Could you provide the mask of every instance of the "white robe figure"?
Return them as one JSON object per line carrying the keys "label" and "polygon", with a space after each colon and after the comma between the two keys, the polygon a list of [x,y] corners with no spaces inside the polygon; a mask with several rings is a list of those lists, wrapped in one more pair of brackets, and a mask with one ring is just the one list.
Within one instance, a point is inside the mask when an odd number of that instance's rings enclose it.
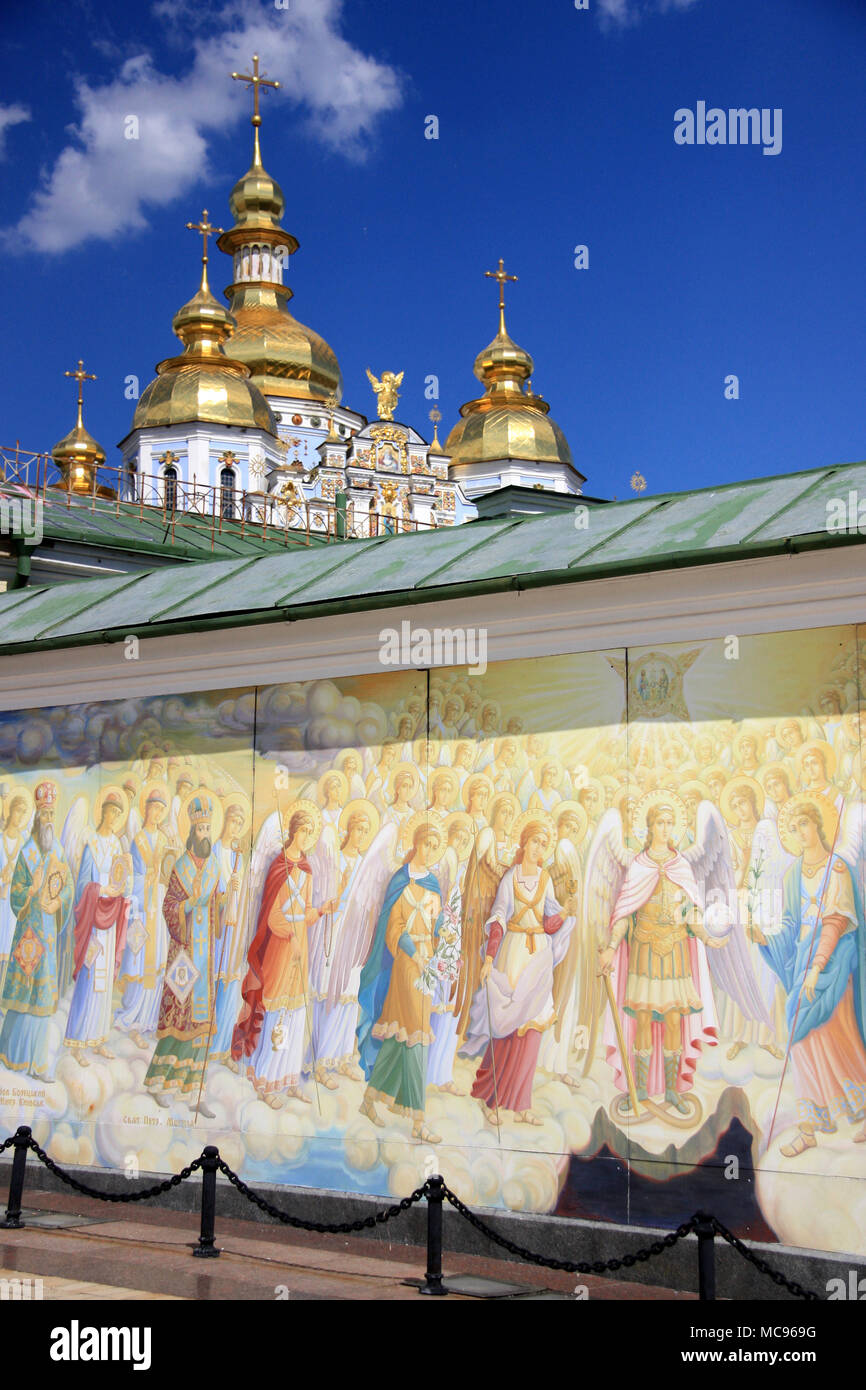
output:
{"label": "white robe figure", "polygon": [[314,866],[314,899],[337,897],[337,908],[333,914],[326,914],[310,931],[310,994],[313,1012],[313,1056],[318,1067],[327,1073],[351,1062],[354,1054],[358,1019],[358,992],[361,969],[361,961],[353,963],[346,986],[335,999],[329,998],[332,970],[346,907],[363,860],[361,852],[351,857],[337,848],[333,878],[325,868],[321,887],[317,872],[322,844],[320,840],[315,856],[310,858]]}
{"label": "white robe figure", "polygon": [[118,985],[123,991],[122,1000],[115,1019],[115,1026],[125,1033],[153,1034],[157,1026],[168,947],[168,930],[161,911],[166,888],[161,880],[162,857],[168,846],[164,832],[158,827],[150,831],[141,828],[132,844],[133,886],[129,926],[118,976]]}

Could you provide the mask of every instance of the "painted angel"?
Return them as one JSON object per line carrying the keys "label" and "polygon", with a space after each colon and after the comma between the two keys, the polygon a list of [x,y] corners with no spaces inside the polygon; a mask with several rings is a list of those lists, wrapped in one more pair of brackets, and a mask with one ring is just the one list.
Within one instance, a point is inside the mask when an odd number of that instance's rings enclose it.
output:
{"label": "painted angel", "polygon": [[[692,1088],[700,1048],[717,1044],[717,1024],[712,985],[731,997],[746,1016],[769,1021],[738,912],[729,844],[721,814],[708,800],[698,807],[695,842],[684,854],[677,848],[686,831],[686,810],[675,793],[658,791],[647,794],[636,809],[636,822],[646,825],[645,847],[636,855],[624,847],[620,814],[614,807],[601,818],[587,862],[587,907],[599,936],[599,965],[603,975],[611,976],[612,995],[604,1026],[605,1049],[619,1090],[625,1091],[633,1078],[639,1103],[663,1092],[665,1104],[680,1115],[691,1115],[694,1109],[683,1097]],[[618,1024],[623,1030],[627,1057],[623,1057],[618,1037]]]}
{"label": "painted angel", "polygon": [[[343,939],[346,914],[355,886],[364,865],[364,853],[378,827],[379,817],[371,801],[362,798],[351,802],[344,808],[339,827],[325,826],[318,843],[309,857],[313,872],[313,899],[333,903],[333,910],[325,913],[310,931],[310,993],[313,1015],[312,1051],[319,1083],[332,1090],[337,1088],[337,1074],[360,1080],[363,1076],[355,1061],[356,1034],[358,1018],[358,989],[362,962],[354,958],[339,993],[330,987],[338,948]],[[340,977],[347,962],[345,952],[340,951]]]}

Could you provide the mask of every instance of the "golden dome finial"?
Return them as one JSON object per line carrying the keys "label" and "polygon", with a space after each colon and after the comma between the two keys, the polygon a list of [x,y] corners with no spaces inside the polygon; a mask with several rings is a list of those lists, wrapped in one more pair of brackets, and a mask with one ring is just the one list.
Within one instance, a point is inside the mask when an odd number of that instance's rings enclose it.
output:
{"label": "golden dome finial", "polygon": [[430,446],[430,452],[437,454],[443,453],[442,445],[438,439],[438,425],[442,418],[442,413],[435,404],[429,413],[429,418],[434,425],[434,436]]}
{"label": "golden dome finial", "polygon": [[202,215],[202,220],[198,223],[188,222],[185,227],[201,234],[203,239],[202,270],[202,277],[199,291],[210,292],[207,278],[208,252],[207,247],[208,236],[212,234],[221,234],[224,229],[209,223],[208,219],[209,215],[208,210],[204,209]]}
{"label": "golden dome finial", "polygon": [[79,359],[76,371],[65,371],[64,375],[78,382],[77,420],[74,429],[53,447],[52,456],[61,474],[61,482],[55,486],[71,492],[90,493],[95,489],[99,496],[113,496],[111,489],[97,486],[95,480],[97,469],[107,461],[104,449],[89,433],[83,425],[83,382],[97,380],[96,376],[84,370],[83,360]]}
{"label": "golden dome finial", "polygon": [[261,158],[259,134],[259,128],[262,122],[259,107],[259,87],[279,89],[280,85],[279,81],[270,81],[265,79],[264,74],[259,75],[259,56],[254,53],[252,63],[253,70],[251,74],[241,74],[234,71],[231,75],[232,79],[245,81],[248,90],[251,85],[254,94],[252,124],[254,128],[254,149],[253,168],[261,168]]}
{"label": "golden dome finial", "polygon": [[504,310],[505,305],[504,296],[504,286],[506,282],[517,282],[517,275],[507,274],[504,269],[504,258],[499,258],[498,271],[484,271],[485,276],[497,280],[499,285],[499,333],[504,336],[506,332]]}

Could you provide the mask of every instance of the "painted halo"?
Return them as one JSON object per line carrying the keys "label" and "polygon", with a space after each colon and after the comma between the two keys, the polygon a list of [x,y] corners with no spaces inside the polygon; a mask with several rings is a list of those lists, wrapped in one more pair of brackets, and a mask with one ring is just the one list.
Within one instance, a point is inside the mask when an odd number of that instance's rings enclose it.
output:
{"label": "painted halo", "polygon": [[493,826],[493,809],[494,805],[508,804],[512,807],[513,813],[511,833],[513,837],[513,826],[522,811],[519,799],[513,792],[505,791],[498,791],[494,790],[487,808],[487,816],[489,824]]}
{"label": "painted halo", "polygon": [[223,823],[230,807],[236,806],[242,811],[243,817],[242,824],[238,834],[238,838],[245,836],[250,827],[252,819],[252,809],[249,797],[241,791],[233,791],[223,795],[220,799],[223,811]]}
{"label": "painted halo", "polygon": [[356,798],[348,802],[342,809],[339,819],[339,826],[341,838],[347,835],[350,821],[356,814],[362,812],[368,817],[370,824],[370,830],[361,846],[362,852],[367,848],[378,831],[380,824],[380,814],[373,802],[366,798]]}
{"label": "painted halo", "polygon": [[33,799],[32,792],[20,783],[12,783],[4,800],[4,808],[7,816],[13,800],[20,797],[25,803],[25,815],[22,823],[25,827],[33,811]]}
{"label": "painted halo", "polygon": [[547,831],[548,839],[548,848],[541,863],[547,863],[552,858],[556,844],[556,829],[553,815],[543,811],[526,811],[516,818],[511,833],[519,851],[521,837],[527,826],[534,823],[540,824]]}
{"label": "painted halo", "polygon": [[469,810],[470,798],[470,790],[477,785],[481,785],[485,786],[488,792],[488,807],[492,798],[495,794],[493,784],[489,777],[484,772],[473,772],[468,775],[464,782],[462,792],[462,798],[465,809]]}
{"label": "painted halo", "polygon": [[464,811],[454,811],[445,818],[444,825],[445,839],[447,843],[452,830],[459,827],[465,831],[465,852],[460,852],[459,859],[461,863],[467,860],[474,844],[475,826],[470,816]]}
{"label": "painted halo", "polygon": [[765,803],[765,792],[760,782],[755,778],[746,774],[736,774],[722,789],[719,803],[721,811],[728,825],[735,827],[738,822],[732,811],[731,802],[736,795],[738,789],[748,787],[754,793],[758,820],[762,816]]}
{"label": "painted halo", "polygon": [[[543,783],[543,772],[546,767],[553,767],[555,772],[553,788],[557,790],[563,781],[564,770],[560,761],[556,758],[548,755],[538,758],[532,770],[536,788],[540,789]],[[598,788],[603,802],[603,788],[600,782],[597,782]],[[597,781],[597,779],[588,779],[588,781]]]}
{"label": "painted halo", "polygon": [[326,786],[331,779],[336,779],[340,788],[339,801],[341,806],[345,804],[349,797],[349,783],[345,773],[336,768],[331,768],[320,776],[317,783],[316,797],[320,806],[324,807],[326,803]]}
{"label": "painted halo", "polygon": [[416,795],[420,786],[420,776],[417,768],[414,763],[402,761],[394,764],[387,774],[386,783],[386,798],[389,804],[393,803],[395,783],[398,777],[405,773],[410,775],[412,779],[412,788],[410,794],[410,799]]}
{"label": "painted halo", "polygon": [[122,815],[122,824],[127,819],[129,811],[129,797],[123,788],[118,783],[110,783],[99,789],[94,798],[94,824],[98,827],[102,815],[103,805],[110,794],[113,799],[117,798],[121,801]]}
{"label": "painted halo", "polygon": [[165,820],[170,810],[172,797],[167,782],[158,778],[148,779],[143,785],[139,793],[138,802],[139,810],[143,820],[146,814],[147,803],[152,794],[157,793],[159,797],[164,803],[165,811],[160,824]]}
{"label": "painted halo", "polygon": [[419,811],[408,817],[400,827],[399,840],[401,851],[404,855],[409,853],[412,848],[415,835],[420,827],[426,827],[429,832],[438,836],[440,848],[437,863],[446,846],[446,841],[443,823],[433,817],[426,811]]}
{"label": "painted halo", "polygon": [[793,832],[792,822],[803,805],[814,805],[818,810],[821,817],[824,837],[828,844],[832,845],[836,837],[839,820],[839,814],[833,802],[823,795],[806,792],[799,792],[784,802],[779,811],[778,820],[779,837],[785,849],[792,855],[798,858],[802,855],[802,846]]}
{"label": "painted halo", "polygon": [[446,780],[450,788],[446,799],[451,806],[458,798],[460,789],[459,778],[449,765],[442,765],[431,770],[428,779],[428,794],[431,805],[434,798],[434,790],[437,783],[442,779]]}
{"label": "painted halo", "polygon": [[674,825],[671,837],[672,842],[678,846],[686,833],[688,819],[685,806],[678,794],[665,789],[656,789],[643,795],[637,802],[632,822],[634,837],[643,845],[647,838],[647,815],[653,808],[664,805],[670,808],[674,815]]}
{"label": "painted halo", "polygon": [[288,789],[283,789],[277,795],[277,808],[279,817],[280,833],[284,842],[288,840],[290,823],[293,815],[298,811],[305,811],[313,821],[314,829],[314,844],[318,842],[322,831],[323,819],[321,810],[314,801],[306,797],[293,797]]}
{"label": "painted halo", "polygon": [[810,753],[816,754],[822,760],[828,781],[832,781],[836,771],[837,761],[835,751],[829,743],[819,740],[810,740],[800,745],[795,751],[794,755],[796,760],[798,771],[802,777],[802,766],[804,758]]}
{"label": "painted halo", "polygon": [[358,775],[363,776],[364,759],[361,750],[355,747],[344,747],[336,756],[333,760],[334,769],[341,772],[344,776],[348,777],[344,770],[344,765],[347,758],[352,757],[358,762]]}
{"label": "painted halo", "polygon": [[552,813],[553,818],[558,834],[560,822],[563,816],[569,815],[577,820],[579,827],[579,832],[576,838],[570,836],[566,836],[576,848],[582,843],[586,835],[589,823],[588,814],[582,804],[575,800],[564,800],[557,804]]}
{"label": "painted halo", "polygon": [[188,793],[182,800],[178,814],[178,834],[181,844],[185,845],[190,832],[189,804],[196,796],[209,801],[211,805],[211,816],[210,820],[211,828],[210,837],[212,845],[218,839],[222,829],[223,811],[220,801],[208,788],[201,786]]}

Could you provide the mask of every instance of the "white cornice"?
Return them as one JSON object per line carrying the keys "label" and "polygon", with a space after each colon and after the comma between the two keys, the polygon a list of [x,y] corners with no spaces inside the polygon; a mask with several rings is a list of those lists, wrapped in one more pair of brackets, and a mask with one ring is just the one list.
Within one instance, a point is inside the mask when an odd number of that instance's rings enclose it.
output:
{"label": "white cornice", "polygon": [[126,660],[122,642],[5,657],[0,666],[0,709],[30,708],[143,695],[238,687],[390,670],[379,663],[379,632],[407,620],[415,627],[487,628],[487,663],[522,658],[850,624],[866,621],[866,576],[859,546],[811,552],[464,598],[291,622],[279,622],[150,639],[141,634],[138,660]]}

